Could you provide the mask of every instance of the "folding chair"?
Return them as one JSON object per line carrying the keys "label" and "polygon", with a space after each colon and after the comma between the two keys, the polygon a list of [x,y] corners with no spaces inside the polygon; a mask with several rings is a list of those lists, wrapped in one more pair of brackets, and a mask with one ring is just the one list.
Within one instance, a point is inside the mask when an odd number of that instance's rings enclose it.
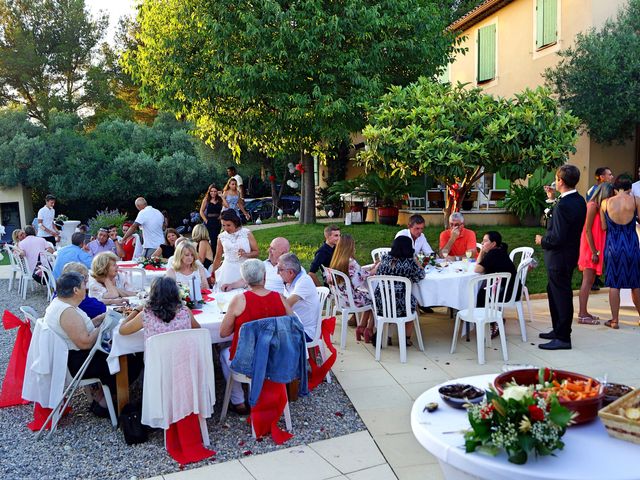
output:
{"label": "folding chair", "polygon": [[[424,352],[424,348],[417,311],[411,311],[411,295],[412,285],[410,280],[404,277],[383,275],[377,275],[368,277],[367,282],[373,303],[373,314],[377,330],[376,347],[376,360],[380,361],[382,344],[386,342],[388,324],[397,324],[400,352],[400,363],[406,363],[405,324],[413,321],[419,350]],[[404,287],[405,305],[406,309],[404,316],[398,314],[396,291],[403,285]],[[375,300],[377,291],[381,298],[381,309],[379,310]]]}
{"label": "folding chair", "polygon": [[[109,387],[101,382],[99,378],[82,378],[100,345],[106,330],[105,326],[108,322],[104,322],[101,326],[98,336],[86,359],[74,377],[70,373],[67,369],[67,386],[61,398],[37,434],[36,439],[40,438],[45,430],[50,421],[52,426],[46,436],[51,437],[56,430],[59,422],[73,395],[78,388],[98,383],[102,387],[104,396],[112,425],[114,429],[117,427],[117,419]],[[53,335],[58,335],[47,327],[44,327],[43,333],[49,332]],[[58,337],[62,343],[66,346],[66,342]],[[38,321],[44,323],[44,318]]]}

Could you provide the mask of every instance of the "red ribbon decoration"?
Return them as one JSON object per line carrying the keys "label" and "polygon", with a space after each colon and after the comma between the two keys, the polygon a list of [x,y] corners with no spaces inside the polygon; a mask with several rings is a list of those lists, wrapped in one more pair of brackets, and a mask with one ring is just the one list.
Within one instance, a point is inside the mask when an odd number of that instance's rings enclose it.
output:
{"label": "red ribbon decoration", "polygon": [[302,174],[306,171],[305,170],[302,164],[303,163],[298,163],[297,165],[296,163],[295,170],[296,170]]}
{"label": "red ribbon decoration", "polygon": [[257,404],[251,409],[251,413],[247,419],[247,423],[252,424],[257,438],[264,436],[270,432],[273,440],[276,444],[280,445],[292,438],[294,434],[281,430],[278,426],[278,422],[283,413],[287,400],[286,385],[282,383],[276,383],[269,380],[265,379]]}
{"label": "red ribbon decoration", "polygon": [[148,265],[144,266],[145,271],[146,270],[153,271],[166,271],[166,268],[164,267],[158,267],[151,265]]}
{"label": "red ribbon decoration", "polygon": [[181,465],[198,462],[216,455],[216,451],[212,450],[206,448],[203,443],[199,417],[197,414],[193,413],[170,425],[166,433],[166,447],[169,454],[173,459]]}
{"label": "red ribbon decoration", "polygon": [[2,322],[5,330],[18,328],[13,350],[5,374],[0,395],[0,408],[31,403],[22,399],[22,391],[24,380],[28,350],[31,341],[32,335],[28,321],[24,322],[10,311],[5,310],[2,317]]}
{"label": "red ribbon decoration", "polygon": [[275,182],[276,178],[274,175],[269,175],[269,177],[268,177],[270,182]]}
{"label": "red ribbon decoration", "polygon": [[337,359],[337,352],[331,341],[331,335],[334,333],[336,321],[336,317],[331,317],[323,320],[321,337],[331,354],[322,365],[318,366],[316,362],[316,354],[309,355],[309,362],[311,369],[309,376],[308,385],[309,391],[311,391],[317,387],[323,380]]}

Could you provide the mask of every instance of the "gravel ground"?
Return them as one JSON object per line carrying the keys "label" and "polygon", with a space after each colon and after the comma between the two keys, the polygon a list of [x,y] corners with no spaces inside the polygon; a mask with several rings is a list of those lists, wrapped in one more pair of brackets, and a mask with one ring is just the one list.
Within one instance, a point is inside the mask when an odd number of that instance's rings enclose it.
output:
{"label": "gravel ground", "polygon": [[[127,446],[121,432],[112,428],[108,419],[97,418],[88,411],[89,402],[83,392],[77,392],[71,402],[74,413],[62,420],[56,434],[49,440],[35,441],[34,434],[25,426],[32,418],[32,405],[0,409],[0,478],[13,479],[119,479],[144,478],[181,470],[178,464],[171,459],[164,449],[162,430],[154,430],[146,444]],[[214,416],[207,421],[212,447],[217,453],[216,457],[184,468],[193,468],[313,442],[364,430],[365,426],[339,384],[335,381],[331,384],[323,383],[307,397],[302,397],[290,405],[294,432],[294,437],[282,446],[278,446],[269,438],[259,441],[254,440],[244,418],[230,413],[224,425],[218,423],[225,384],[214,352],[217,400]],[[39,287],[23,301],[15,292],[7,292],[7,280],[0,282],[0,308],[19,314],[18,307],[25,304],[33,307],[42,314],[47,304],[44,289]],[[0,382],[3,378],[14,343],[16,330],[6,331],[0,327]],[[141,396],[140,380],[132,385],[132,401]]]}

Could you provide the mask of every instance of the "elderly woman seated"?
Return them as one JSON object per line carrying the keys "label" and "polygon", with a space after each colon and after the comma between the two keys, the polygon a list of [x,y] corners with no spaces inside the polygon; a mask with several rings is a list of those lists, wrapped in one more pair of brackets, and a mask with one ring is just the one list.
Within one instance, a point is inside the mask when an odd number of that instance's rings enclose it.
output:
{"label": "elderly woman seated", "polygon": [[[77,272],[68,272],[62,274],[56,282],[57,294],[45,311],[44,320],[51,330],[64,340],[69,350],[67,364],[70,372],[73,376],[78,372],[98,338],[99,331],[98,327],[104,319],[104,313],[92,319],[78,307],[86,296],[86,277]],[[84,374],[83,378],[98,378],[115,392],[115,378],[110,374],[106,361],[108,356],[100,351],[96,351]],[[107,417],[106,403],[101,390],[95,390],[91,411],[98,416]],[[140,372],[141,362],[135,360],[135,354],[128,363],[129,367],[129,377],[132,382]]]}
{"label": "elderly woman seated", "polygon": [[[101,314],[105,313],[107,309],[105,304],[95,298],[89,296],[87,289],[87,294],[84,299],[79,305],[79,308],[85,312],[91,319]],[[79,262],[70,262],[65,265],[62,271],[62,274],[72,272],[76,272],[81,274],[86,281],[89,277],[89,271],[85,265]]]}
{"label": "elderly woman seated", "polygon": [[[264,263],[256,259],[248,259],[240,267],[241,276],[248,286],[248,291],[237,295],[230,302],[220,328],[220,333],[223,338],[234,334],[231,346],[221,350],[220,357],[223,374],[227,380],[230,374],[230,364],[235,354],[238,342],[240,328],[244,323],[265,318],[288,315],[293,315],[292,311],[281,294],[277,292],[270,291],[264,288],[266,273]],[[231,410],[242,415],[248,413],[243,391],[240,383],[234,383],[231,394]]]}
{"label": "elderly woman seated", "polygon": [[121,335],[130,335],[144,328],[144,340],[154,335],[180,330],[201,327],[195,319],[190,309],[183,305],[180,296],[177,283],[174,279],[167,277],[162,277],[154,280],[151,286],[149,299],[146,305],[137,307],[125,320],[120,326],[119,331]]}
{"label": "elderly woman seated", "polygon": [[137,294],[132,290],[125,277],[119,273],[117,264],[118,258],[114,253],[108,252],[103,252],[96,255],[92,262],[92,270],[88,285],[90,296],[97,299],[108,305],[122,305],[127,297]]}

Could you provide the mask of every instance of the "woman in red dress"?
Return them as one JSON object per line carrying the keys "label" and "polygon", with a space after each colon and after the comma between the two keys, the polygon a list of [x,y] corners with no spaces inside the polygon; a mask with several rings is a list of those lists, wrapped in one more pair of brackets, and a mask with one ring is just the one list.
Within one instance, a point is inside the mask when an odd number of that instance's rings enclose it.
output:
{"label": "woman in red dress", "polygon": [[[241,276],[248,286],[248,291],[233,297],[224,316],[220,329],[221,338],[234,334],[231,346],[221,350],[220,357],[223,374],[227,380],[230,374],[230,364],[236,352],[240,328],[244,323],[265,318],[289,315],[294,314],[280,293],[268,290],[264,287],[266,272],[264,263],[257,259],[248,259],[240,266]],[[234,383],[231,393],[231,402],[230,409],[243,416],[249,412],[245,403],[244,394],[241,383]]]}
{"label": "woman in red dress", "polygon": [[590,291],[595,279],[596,275],[601,275],[603,270],[603,258],[606,236],[606,232],[602,228],[600,216],[600,208],[602,201],[612,196],[614,192],[611,183],[600,183],[587,205],[587,212],[586,221],[582,233],[580,245],[580,254],[577,267],[584,273],[579,295],[579,304],[578,323],[596,325],[600,323],[598,317],[588,313],[587,306]]}

